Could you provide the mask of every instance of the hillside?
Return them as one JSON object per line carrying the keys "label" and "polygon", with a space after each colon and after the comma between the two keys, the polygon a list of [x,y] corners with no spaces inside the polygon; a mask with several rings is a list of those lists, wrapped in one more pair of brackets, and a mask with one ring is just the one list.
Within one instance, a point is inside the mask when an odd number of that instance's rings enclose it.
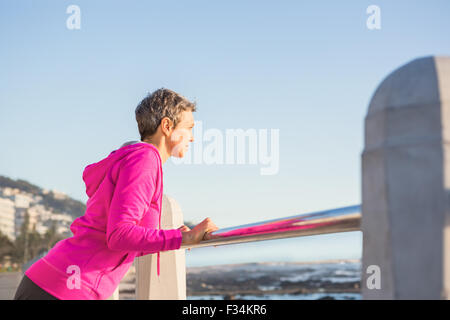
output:
{"label": "hillside", "polygon": [[80,201],[73,199],[68,196],[61,197],[57,195],[52,191],[48,191],[26,181],[21,179],[15,180],[0,175],[0,188],[13,188],[18,189],[22,192],[42,197],[41,204],[51,211],[55,213],[65,213],[70,215],[74,219],[84,214],[86,208],[85,204]]}

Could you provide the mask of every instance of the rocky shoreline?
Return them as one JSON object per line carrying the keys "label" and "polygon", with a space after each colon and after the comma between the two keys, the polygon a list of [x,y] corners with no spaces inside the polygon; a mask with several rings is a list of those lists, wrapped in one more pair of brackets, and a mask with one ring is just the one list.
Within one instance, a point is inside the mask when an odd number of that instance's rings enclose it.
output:
{"label": "rocky shoreline", "polygon": [[[255,263],[235,265],[227,265],[187,268],[186,280],[187,284],[187,296],[193,299],[206,296],[219,296],[226,300],[239,299],[243,296],[254,296],[258,297],[276,295],[300,295],[319,294],[326,298],[333,299],[332,294],[360,294],[359,266],[358,261],[350,260],[340,261],[329,261],[318,263],[282,263],[278,264],[268,263]],[[120,299],[135,299],[135,277],[134,270],[130,270],[122,282],[120,288]]]}

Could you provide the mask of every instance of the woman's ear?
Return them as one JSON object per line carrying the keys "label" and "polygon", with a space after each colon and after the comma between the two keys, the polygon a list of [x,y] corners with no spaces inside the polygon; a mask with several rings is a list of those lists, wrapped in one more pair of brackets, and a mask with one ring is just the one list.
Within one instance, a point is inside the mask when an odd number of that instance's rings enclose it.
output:
{"label": "woman's ear", "polygon": [[169,136],[170,136],[174,128],[173,129],[173,124],[172,120],[167,117],[165,117],[161,120],[160,127],[161,125],[161,129],[164,135]]}

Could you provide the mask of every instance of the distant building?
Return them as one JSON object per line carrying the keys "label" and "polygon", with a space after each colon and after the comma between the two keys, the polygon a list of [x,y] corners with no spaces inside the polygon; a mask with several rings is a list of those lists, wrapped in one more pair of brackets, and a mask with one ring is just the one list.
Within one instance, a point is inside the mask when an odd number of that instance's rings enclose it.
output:
{"label": "distant building", "polygon": [[31,230],[34,226],[36,230],[36,231],[41,234],[45,234],[48,230],[50,225],[48,222],[49,222],[52,216],[52,212],[51,211],[46,209],[43,205],[39,204],[35,204],[28,209],[28,210],[30,217],[30,226]]}
{"label": "distant building", "polygon": [[13,199],[14,195],[22,193],[21,192],[19,189],[15,188],[6,187],[4,188],[0,188],[1,193],[2,197],[5,197]]}
{"label": "distant building", "polygon": [[15,208],[14,203],[12,200],[5,198],[0,198],[0,231],[5,235],[11,240],[14,241],[15,239]]}
{"label": "distant building", "polygon": [[[27,213],[29,217],[28,232],[34,229],[41,235],[45,234],[54,224],[57,232],[67,237],[71,236],[70,226],[73,221],[73,217],[69,214],[62,212],[54,213],[53,208],[49,208],[42,204],[43,196],[28,193],[16,188],[0,187],[0,231],[14,241],[20,233]],[[43,194],[49,194],[56,199],[63,200],[69,198],[65,193],[54,190],[44,190]]]}
{"label": "distant building", "polygon": [[27,194],[19,193],[14,195],[15,207],[18,208],[29,208],[31,202],[32,203],[34,201],[33,196]]}
{"label": "distant building", "polygon": [[[37,226],[39,222],[43,217],[41,217],[41,213],[48,216],[48,211],[41,205],[36,205],[36,197],[32,195],[25,193],[17,193],[13,197],[15,204],[15,232],[16,238],[19,234],[25,219],[26,212],[28,212],[29,218],[28,231],[30,231]],[[43,232],[43,227],[39,229]]]}
{"label": "distant building", "polygon": [[51,190],[51,192],[52,192],[55,199],[64,199],[68,198],[66,194],[62,192],[54,190]]}
{"label": "distant building", "polygon": [[21,227],[25,220],[25,214],[27,209],[25,208],[17,208],[16,206],[15,213],[15,224],[14,222],[15,230],[15,235],[16,237],[19,236]]}

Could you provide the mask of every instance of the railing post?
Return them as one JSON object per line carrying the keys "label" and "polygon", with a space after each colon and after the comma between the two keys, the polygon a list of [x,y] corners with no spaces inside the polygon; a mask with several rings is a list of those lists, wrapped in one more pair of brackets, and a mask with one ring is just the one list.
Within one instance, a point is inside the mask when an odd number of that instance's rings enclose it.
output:
{"label": "railing post", "polygon": [[[394,71],[381,83],[372,98],[365,121],[365,149],[362,155],[362,218],[361,223],[363,235],[362,291],[363,299],[450,299],[450,108],[450,58],[440,57],[427,57],[415,60]],[[377,288],[377,269],[381,287]]]}
{"label": "railing post", "polygon": [[[157,254],[152,254],[137,258],[136,265],[136,300],[186,300],[186,275],[185,252],[184,248],[174,251],[165,251],[160,253],[160,277],[157,276]],[[176,201],[173,198],[163,195],[162,208],[161,228],[166,229],[177,228],[183,224],[183,215],[181,209]]]}

